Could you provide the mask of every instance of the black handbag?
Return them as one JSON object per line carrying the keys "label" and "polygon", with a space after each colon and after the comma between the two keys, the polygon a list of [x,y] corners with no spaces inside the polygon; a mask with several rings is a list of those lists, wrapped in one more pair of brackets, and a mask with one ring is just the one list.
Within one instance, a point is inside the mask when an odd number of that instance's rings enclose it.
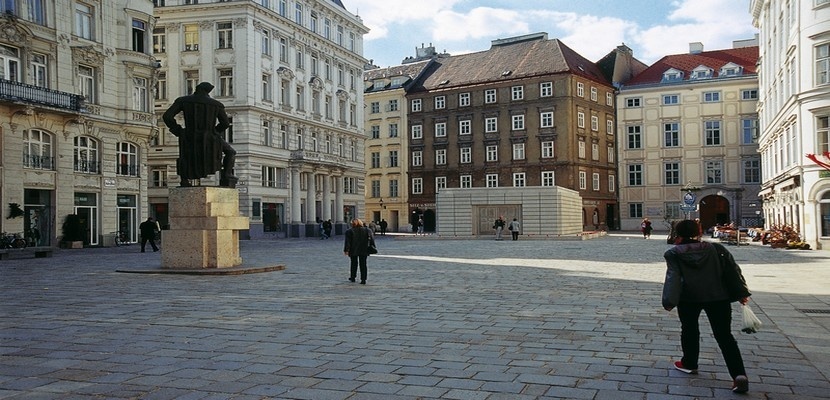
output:
{"label": "black handbag", "polygon": [[370,239],[368,247],[368,254],[377,254],[378,252],[378,250],[375,243],[373,239]]}

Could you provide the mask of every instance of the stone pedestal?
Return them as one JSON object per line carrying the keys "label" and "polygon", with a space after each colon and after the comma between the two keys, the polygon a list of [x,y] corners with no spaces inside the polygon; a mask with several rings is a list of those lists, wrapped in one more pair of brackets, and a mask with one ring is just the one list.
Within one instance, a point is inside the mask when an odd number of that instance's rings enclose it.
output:
{"label": "stone pedestal", "polygon": [[182,188],[171,188],[169,192],[169,208],[170,230],[165,231],[162,249],[162,269],[194,269],[235,267],[242,264],[239,248],[239,231],[250,228],[248,218],[239,215],[239,198],[237,189],[211,187],[186,187]]}

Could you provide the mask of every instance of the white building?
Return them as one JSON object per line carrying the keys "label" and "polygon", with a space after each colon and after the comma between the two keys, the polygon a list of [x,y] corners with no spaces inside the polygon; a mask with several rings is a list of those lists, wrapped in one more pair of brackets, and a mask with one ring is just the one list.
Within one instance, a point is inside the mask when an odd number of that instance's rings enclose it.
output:
{"label": "white building", "polygon": [[[216,86],[211,95],[223,103],[232,122],[225,137],[237,152],[235,175],[239,177],[240,211],[251,220],[250,237],[317,236],[317,220],[333,219],[336,234],[342,231],[343,223],[363,213],[363,88],[361,74],[366,61],[362,55],[362,36],[369,31],[357,16],[348,12],[339,0],[261,0],[257,1],[183,0],[155,0],[157,22],[153,35],[153,52],[161,64],[156,89],[156,112],[160,114],[178,97],[192,93],[195,85],[204,80]],[[167,185],[179,185],[175,165],[177,139],[162,125],[149,162],[153,181],[149,200],[162,223],[167,220]]]}
{"label": "white building", "polygon": [[[133,242],[137,239],[137,226],[147,213],[147,177],[144,167],[154,126],[149,96],[155,71],[153,58],[150,54],[153,4],[148,0],[71,1],[67,0],[0,1],[0,113],[4,117],[0,121],[0,203],[3,207],[0,229],[4,232],[19,232],[26,235],[31,244],[56,246],[62,235],[61,227],[67,215],[79,214],[84,230],[84,245],[112,244],[113,231],[124,231]],[[12,202],[24,212],[21,217],[9,218],[12,210],[6,208]]]}
{"label": "white building", "polygon": [[830,149],[830,0],[752,0],[750,6],[754,24],[760,31],[760,61],[759,66],[760,88],[759,111],[761,131],[759,143],[763,166],[761,199],[767,228],[773,225],[789,225],[795,227],[813,248],[822,248],[830,244],[830,173],[807,158],[806,154],[822,154]]}

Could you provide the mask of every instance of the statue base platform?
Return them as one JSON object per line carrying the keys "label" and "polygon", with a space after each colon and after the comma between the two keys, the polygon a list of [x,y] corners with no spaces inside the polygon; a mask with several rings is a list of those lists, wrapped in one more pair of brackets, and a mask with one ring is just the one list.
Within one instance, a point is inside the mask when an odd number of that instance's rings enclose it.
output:
{"label": "statue base platform", "polygon": [[239,214],[239,195],[236,189],[212,187],[182,187],[169,189],[169,208],[170,230],[164,232],[162,251],[162,269],[173,269],[225,268],[238,266],[242,264],[239,248],[239,230],[249,229],[249,219]]}

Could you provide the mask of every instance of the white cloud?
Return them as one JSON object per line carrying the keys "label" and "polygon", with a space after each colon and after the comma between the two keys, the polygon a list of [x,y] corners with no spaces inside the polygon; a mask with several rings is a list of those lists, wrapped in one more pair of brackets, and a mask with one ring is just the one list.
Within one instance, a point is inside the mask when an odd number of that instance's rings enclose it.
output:
{"label": "white cloud", "polygon": [[567,13],[538,11],[532,14],[553,21],[555,29],[563,33],[558,37],[567,45],[591,61],[596,61],[608,53],[634,35],[638,28],[636,23],[615,17],[601,17],[590,15],[579,15],[575,13]]}
{"label": "white cloud", "polygon": [[348,11],[359,15],[371,31],[363,39],[368,40],[386,38],[389,34],[391,25],[410,26],[417,26],[433,18],[435,14],[447,10],[451,10],[456,4],[464,0],[420,0],[416,1],[406,0],[387,0],[383,1],[371,0],[348,0]]}
{"label": "white cloud", "polygon": [[437,13],[432,20],[432,38],[437,41],[462,41],[468,39],[488,38],[493,39],[503,34],[511,35],[527,33],[530,28],[526,22],[521,21],[521,13],[509,10],[480,7],[475,8],[464,14],[448,10]]}

